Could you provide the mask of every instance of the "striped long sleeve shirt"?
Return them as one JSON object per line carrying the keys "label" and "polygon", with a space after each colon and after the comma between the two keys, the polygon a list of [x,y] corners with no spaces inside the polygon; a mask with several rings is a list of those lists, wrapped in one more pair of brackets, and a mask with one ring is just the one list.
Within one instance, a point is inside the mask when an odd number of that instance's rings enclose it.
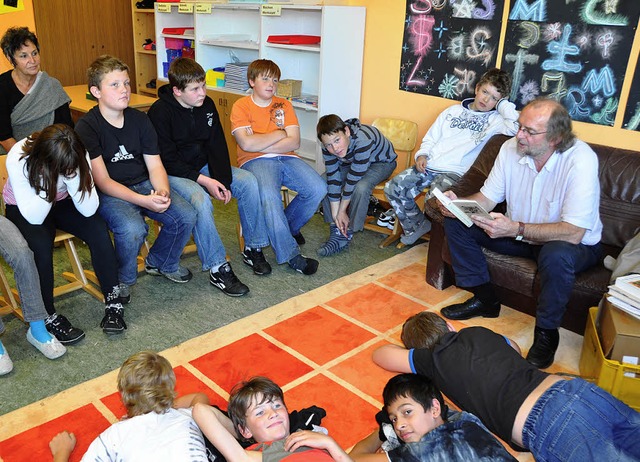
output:
{"label": "striped long sleeve shirt", "polygon": [[[342,158],[336,157],[323,148],[323,156],[326,170],[329,201],[335,202],[345,199],[349,199],[357,183],[365,174],[371,163],[378,162],[392,162],[396,160],[397,156],[390,141],[376,128],[372,126],[361,124],[357,118],[345,120],[350,132],[350,144],[346,155]],[[341,179],[340,169],[343,164],[349,164],[349,170],[343,187]]]}

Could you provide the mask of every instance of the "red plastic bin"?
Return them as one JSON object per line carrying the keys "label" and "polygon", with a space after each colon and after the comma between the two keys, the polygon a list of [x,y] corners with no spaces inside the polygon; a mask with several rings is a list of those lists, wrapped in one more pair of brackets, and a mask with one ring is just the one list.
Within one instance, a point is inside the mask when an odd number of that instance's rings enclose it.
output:
{"label": "red plastic bin", "polygon": [[319,44],[321,40],[321,36],[309,35],[272,35],[267,37],[267,42],[277,44],[300,45],[304,45]]}

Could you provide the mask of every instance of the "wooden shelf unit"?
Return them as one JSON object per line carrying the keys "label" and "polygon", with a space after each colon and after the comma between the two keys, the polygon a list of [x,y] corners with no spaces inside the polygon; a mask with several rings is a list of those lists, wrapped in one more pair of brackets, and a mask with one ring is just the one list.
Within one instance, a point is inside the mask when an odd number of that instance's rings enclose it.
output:
{"label": "wooden shelf unit", "polygon": [[[366,8],[357,6],[330,6],[282,4],[279,16],[261,15],[261,3],[211,4],[211,12],[178,13],[178,4],[171,4],[171,12],[159,12],[156,2],[155,33],[157,38],[156,71],[159,86],[168,81],[163,76],[163,64],[167,59],[162,30],[166,28],[194,27],[194,36],[183,37],[194,40],[195,59],[207,70],[224,66],[235,59],[246,63],[260,58],[274,60],[282,70],[282,79],[302,80],[302,94],[317,96],[317,105],[292,100],[300,123],[301,146],[297,153],[319,172],[325,171],[321,151],[316,135],[317,120],[321,115],[335,113],[345,118],[359,117]],[[233,102],[238,99],[238,93],[222,87],[208,87],[210,95],[216,104],[224,125],[229,147],[235,154],[235,143],[230,134],[230,124],[228,120]],[[322,41],[317,45],[290,45],[267,42],[270,35],[299,35],[319,35]]]}
{"label": "wooden shelf unit", "polygon": [[155,28],[155,12],[153,8],[147,9],[140,9],[135,6],[138,0],[132,0],[132,10],[133,42],[136,88],[132,90],[139,94],[143,94],[149,96],[157,96],[157,89],[148,88],[146,85],[157,76],[157,52],[154,50],[146,50],[142,47],[146,39],[155,40],[156,35]]}

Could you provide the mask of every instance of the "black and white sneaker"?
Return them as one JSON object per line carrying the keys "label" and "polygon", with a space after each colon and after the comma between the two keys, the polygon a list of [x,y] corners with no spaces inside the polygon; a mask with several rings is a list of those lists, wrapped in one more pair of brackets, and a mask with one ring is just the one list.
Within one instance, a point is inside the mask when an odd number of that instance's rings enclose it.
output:
{"label": "black and white sneaker", "polygon": [[249,288],[239,280],[233,271],[230,264],[226,262],[215,272],[210,271],[210,283],[214,286],[218,288],[227,295],[235,297],[243,296],[249,292]]}
{"label": "black and white sneaker", "polygon": [[300,254],[298,254],[290,260],[288,263],[291,268],[301,273],[306,275],[310,275],[315,274],[317,270],[319,265],[318,261],[314,259],[306,257]]}
{"label": "black and white sneaker", "polygon": [[380,214],[378,218],[376,223],[378,226],[385,227],[389,229],[393,229],[395,224],[396,219],[396,215],[394,209],[392,208]]}
{"label": "black and white sneaker", "polygon": [[58,339],[58,341],[64,345],[72,345],[77,343],[85,337],[85,332],[80,329],[73,327],[69,321],[65,316],[54,313],[45,319],[45,325],[47,330]]}
{"label": "black and white sneaker", "polygon": [[242,253],[243,257],[243,262],[249,266],[253,269],[254,274],[259,275],[267,275],[271,273],[272,269],[270,265],[267,261],[261,249],[257,249],[245,248],[244,252]]}
{"label": "black and white sneaker", "polygon": [[122,333],[127,327],[127,326],[123,318],[124,314],[124,308],[121,303],[113,303],[106,306],[105,311],[105,315],[101,321],[100,326],[103,330],[104,333],[110,335]]}

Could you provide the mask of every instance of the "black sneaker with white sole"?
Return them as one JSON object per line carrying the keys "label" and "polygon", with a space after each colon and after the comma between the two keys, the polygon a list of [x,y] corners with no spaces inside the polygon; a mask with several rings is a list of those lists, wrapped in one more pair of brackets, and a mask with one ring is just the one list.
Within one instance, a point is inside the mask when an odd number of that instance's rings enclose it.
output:
{"label": "black sneaker with white sole", "polygon": [[77,343],[85,337],[85,332],[80,329],[73,327],[69,321],[65,316],[54,313],[45,319],[45,326],[49,333],[56,337],[57,340],[64,345],[72,345]]}
{"label": "black sneaker with white sole", "polygon": [[310,275],[315,274],[317,270],[319,265],[318,261],[314,259],[306,257],[300,254],[298,254],[290,260],[288,263],[291,268],[301,273],[306,275]]}
{"label": "black sneaker with white sole", "polygon": [[259,275],[267,275],[271,273],[272,269],[270,265],[267,261],[261,248],[256,249],[246,248],[242,254],[243,258],[243,262],[249,266],[253,269],[254,274]]}
{"label": "black sneaker with white sole", "polygon": [[217,272],[210,271],[210,283],[227,295],[235,297],[243,296],[249,292],[249,288],[239,280],[233,271],[230,264],[227,262],[220,266]]}
{"label": "black sneaker with white sole", "polygon": [[127,327],[127,326],[123,318],[124,314],[124,308],[121,303],[113,303],[106,306],[105,311],[105,315],[101,321],[100,326],[103,330],[104,333],[110,335],[122,333]]}

